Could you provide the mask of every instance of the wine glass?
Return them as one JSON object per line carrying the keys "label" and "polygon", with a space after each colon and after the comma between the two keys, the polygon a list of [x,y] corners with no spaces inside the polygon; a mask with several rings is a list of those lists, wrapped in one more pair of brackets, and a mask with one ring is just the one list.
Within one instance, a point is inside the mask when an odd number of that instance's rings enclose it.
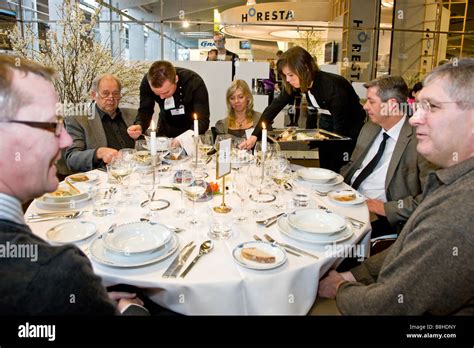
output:
{"label": "wine glass", "polygon": [[138,169],[139,179],[139,184],[141,189],[147,194],[148,198],[148,212],[147,216],[150,220],[153,216],[152,205],[152,201],[155,193],[156,187],[159,181],[154,169],[151,165],[147,167]]}
{"label": "wine glass", "polygon": [[199,144],[198,148],[199,150],[200,156],[205,157],[207,157],[208,152],[213,148],[213,142],[212,135],[210,134],[204,134],[199,136]]}
{"label": "wine glass", "polygon": [[249,187],[254,189],[252,195],[257,198],[253,200],[258,204],[250,211],[254,217],[260,217],[263,211],[260,205],[260,199],[258,198],[262,191],[262,183],[261,168],[255,164],[251,164],[253,165],[248,166],[246,172],[246,180]]}
{"label": "wine glass", "polygon": [[176,217],[183,217],[187,215],[188,213],[185,208],[184,205],[184,193],[183,189],[195,180],[194,179],[192,172],[188,170],[184,169],[179,169],[174,172],[173,183],[173,185],[179,189],[181,193],[181,208],[176,211],[175,214]]}
{"label": "wine glass", "polygon": [[238,171],[234,178],[233,185],[233,192],[236,194],[240,201],[240,215],[236,217],[236,223],[244,223],[247,219],[245,212],[244,203],[246,199],[248,192],[248,188],[245,171]]}
{"label": "wine glass", "polygon": [[188,185],[183,188],[185,195],[192,200],[193,204],[192,213],[192,217],[190,221],[191,226],[198,224],[200,220],[197,217],[195,213],[195,203],[198,199],[204,195],[207,189],[207,182],[203,179],[196,179],[191,181],[190,181]]}
{"label": "wine glass", "polygon": [[151,155],[146,143],[146,140],[137,140],[135,143],[135,151],[134,158],[137,165],[145,166],[150,164],[151,162]]}

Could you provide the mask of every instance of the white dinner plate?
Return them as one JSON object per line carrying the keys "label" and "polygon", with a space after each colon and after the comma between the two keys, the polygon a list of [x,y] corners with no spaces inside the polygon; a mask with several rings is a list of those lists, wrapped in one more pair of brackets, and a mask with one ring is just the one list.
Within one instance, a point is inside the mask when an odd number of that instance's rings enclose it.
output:
{"label": "white dinner plate", "polygon": [[324,211],[320,209],[299,209],[288,214],[288,222],[291,227],[307,233],[322,234],[330,234],[342,231],[346,225],[345,219],[337,214]]}
{"label": "white dinner plate", "polygon": [[123,254],[128,256],[137,254],[153,252],[166,244],[171,239],[171,231],[164,226],[158,223],[151,224],[147,222],[132,222],[117,226],[110,231],[104,234],[103,238],[103,242],[107,249],[113,252]]}
{"label": "white dinner plate", "polygon": [[[60,183],[56,191],[48,193],[45,193],[42,197],[46,203],[47,202],[56,203],[69,202],[72,200],[77,201],[87,197],[87,191],[81,191],[80,187],[75,186],[79,191],[79,193],[75,192],[72,188],[65,183]],[[62,192],[66,195],[57,196],[58,192]]]}
{"label": "white dinner plate", "polygon": [[[249,241],[251,242],[241,243],[235,247],[232,254],[235,261],[240,265],[247,268],[258,270],[262,270],[273,269],[279,267],[285,263],[287,259],[286,252],[282,248],[277,245],[261,241]],[[249,247],[254,247],[259,249],[275,257],[275,262],[271,263],[262,263],[254,261],[247,259],[242,256],[242,249]]]}
{"label": "white dinner plate", "polygon": [[77,200],[73,199],[63,202],[53,202],[49,201],[43,196],[36,199],[35,203],[40,209],[56,211],[73,210],[81,208],[89,204],[88,200],[89,201],[92,196],[88,193],[84,193],[83,197]]}
{"label": "white dinner plate", "polygon": [[336,190],[328,193],[328,197],[331,201],[340,205],[355,205],[363,203],[365,201],[365,197],[363,195],[356,191],[352,190]]}
{"label": "white dinner plate", "polygon": [[313,187],[313,186],[323,190],[326,188],[329,190],[334,186],[338,185],[344,181],[344,177],[342,175],[338,174],[337,174],[335,178],[328,181],[324,183],[319,183],[312,181],[307,180],[299,176],[296,180],[304,185]]}
{"label": "white dinner plate", "polygon": [[295,240],[302,242],[313,244],[328,244],[341,242],[350,238],[354,233],[352,228],[349,223],[346,224],[346,228],[339,232],[332,234],[328,235],[318,234],[312,234],[303,232],[292,228],[288,223],[288,218],[284,215],[277,220],[277,225],[280,231],[285,235]]}
{"label": "white dinner plate", "polygon": [[[97,181],[99,177],[97,173],[77,173],[67,177],[66,179],[69,179],[74,185],[84,183],[89,184],[93,183]],[[87,177],[87,180],[83,180],[83,179]]]}
{"label": "white dinner plate", "polygon": [[307,181],[320,184],[325,184],[336,178],[338,174],[330,170],[322,168],[302,168],[297,171],[298,176],[302,178]]}
{"label": "white dinner plate", "polygon": [[86,221],[72,221],[57,225],[53,227],[46,232],[46,236],[49,241],[60,244],[72,243],[80,241],[88,238],[95,234],[97,230],[96,224]]}
{"label": "white dinner plate", "polygon": [[162,248],[155,252],[130,256],[120,255],[112,252],[104,247],[102,235],[92,241],[89,249],[92,260],[101,264],[112,267],[127,268],[138,267],[156,263],[165,259],[172,255],[179,247],[178,239],[176,235],[172,234],[170,241]]}

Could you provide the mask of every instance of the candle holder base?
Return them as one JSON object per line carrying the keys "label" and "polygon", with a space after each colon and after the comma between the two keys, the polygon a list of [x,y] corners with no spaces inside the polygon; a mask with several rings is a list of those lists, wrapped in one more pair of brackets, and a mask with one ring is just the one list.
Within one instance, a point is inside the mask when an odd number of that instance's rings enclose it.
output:
{"label": "candle holder base", "polygon": [[232,209],[232,208],[228,206],[224,203],[223,203],[219,206],[217,206],[213,208],[214,211],[218,213],[224,214],[229,213]]}

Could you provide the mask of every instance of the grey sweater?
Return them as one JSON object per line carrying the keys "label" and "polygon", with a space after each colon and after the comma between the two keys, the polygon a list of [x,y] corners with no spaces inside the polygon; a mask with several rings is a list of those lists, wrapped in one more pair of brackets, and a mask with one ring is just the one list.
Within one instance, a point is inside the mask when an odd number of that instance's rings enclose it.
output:
{"label": "grey sweater", "polygon": [[387,250],[368,259],[359,266],[350,270],[358,282],[346,282],[341,285],[336,296],[337,305],[341,313],[348,315],[463,315],[474,314],[474,238],[472,213],[474,209],[474,157],[455,165],[429,174],[421,203],[407,222],[396,242]]}

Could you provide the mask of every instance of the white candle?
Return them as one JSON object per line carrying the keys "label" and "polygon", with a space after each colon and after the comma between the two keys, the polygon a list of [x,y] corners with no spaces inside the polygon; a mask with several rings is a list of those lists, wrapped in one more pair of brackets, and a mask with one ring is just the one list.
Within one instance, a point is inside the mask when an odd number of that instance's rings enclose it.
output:
{"label": "white candle", "polygon": [[198,123],[197,116],[198,115],[194,114],[194,136],[197,137],[199,136],[199,132]]}
{"label": "white candle", "polygon": [[267,130],[264,122],[262,122],[262,152],[266,152],[267,150]]}
{"label": "white candle", "polygon": [[156,141],[156,130],[154,121],[152,118],[151,124],[150,143],[150,152],[151,156],[155,156],[157,152]]}

